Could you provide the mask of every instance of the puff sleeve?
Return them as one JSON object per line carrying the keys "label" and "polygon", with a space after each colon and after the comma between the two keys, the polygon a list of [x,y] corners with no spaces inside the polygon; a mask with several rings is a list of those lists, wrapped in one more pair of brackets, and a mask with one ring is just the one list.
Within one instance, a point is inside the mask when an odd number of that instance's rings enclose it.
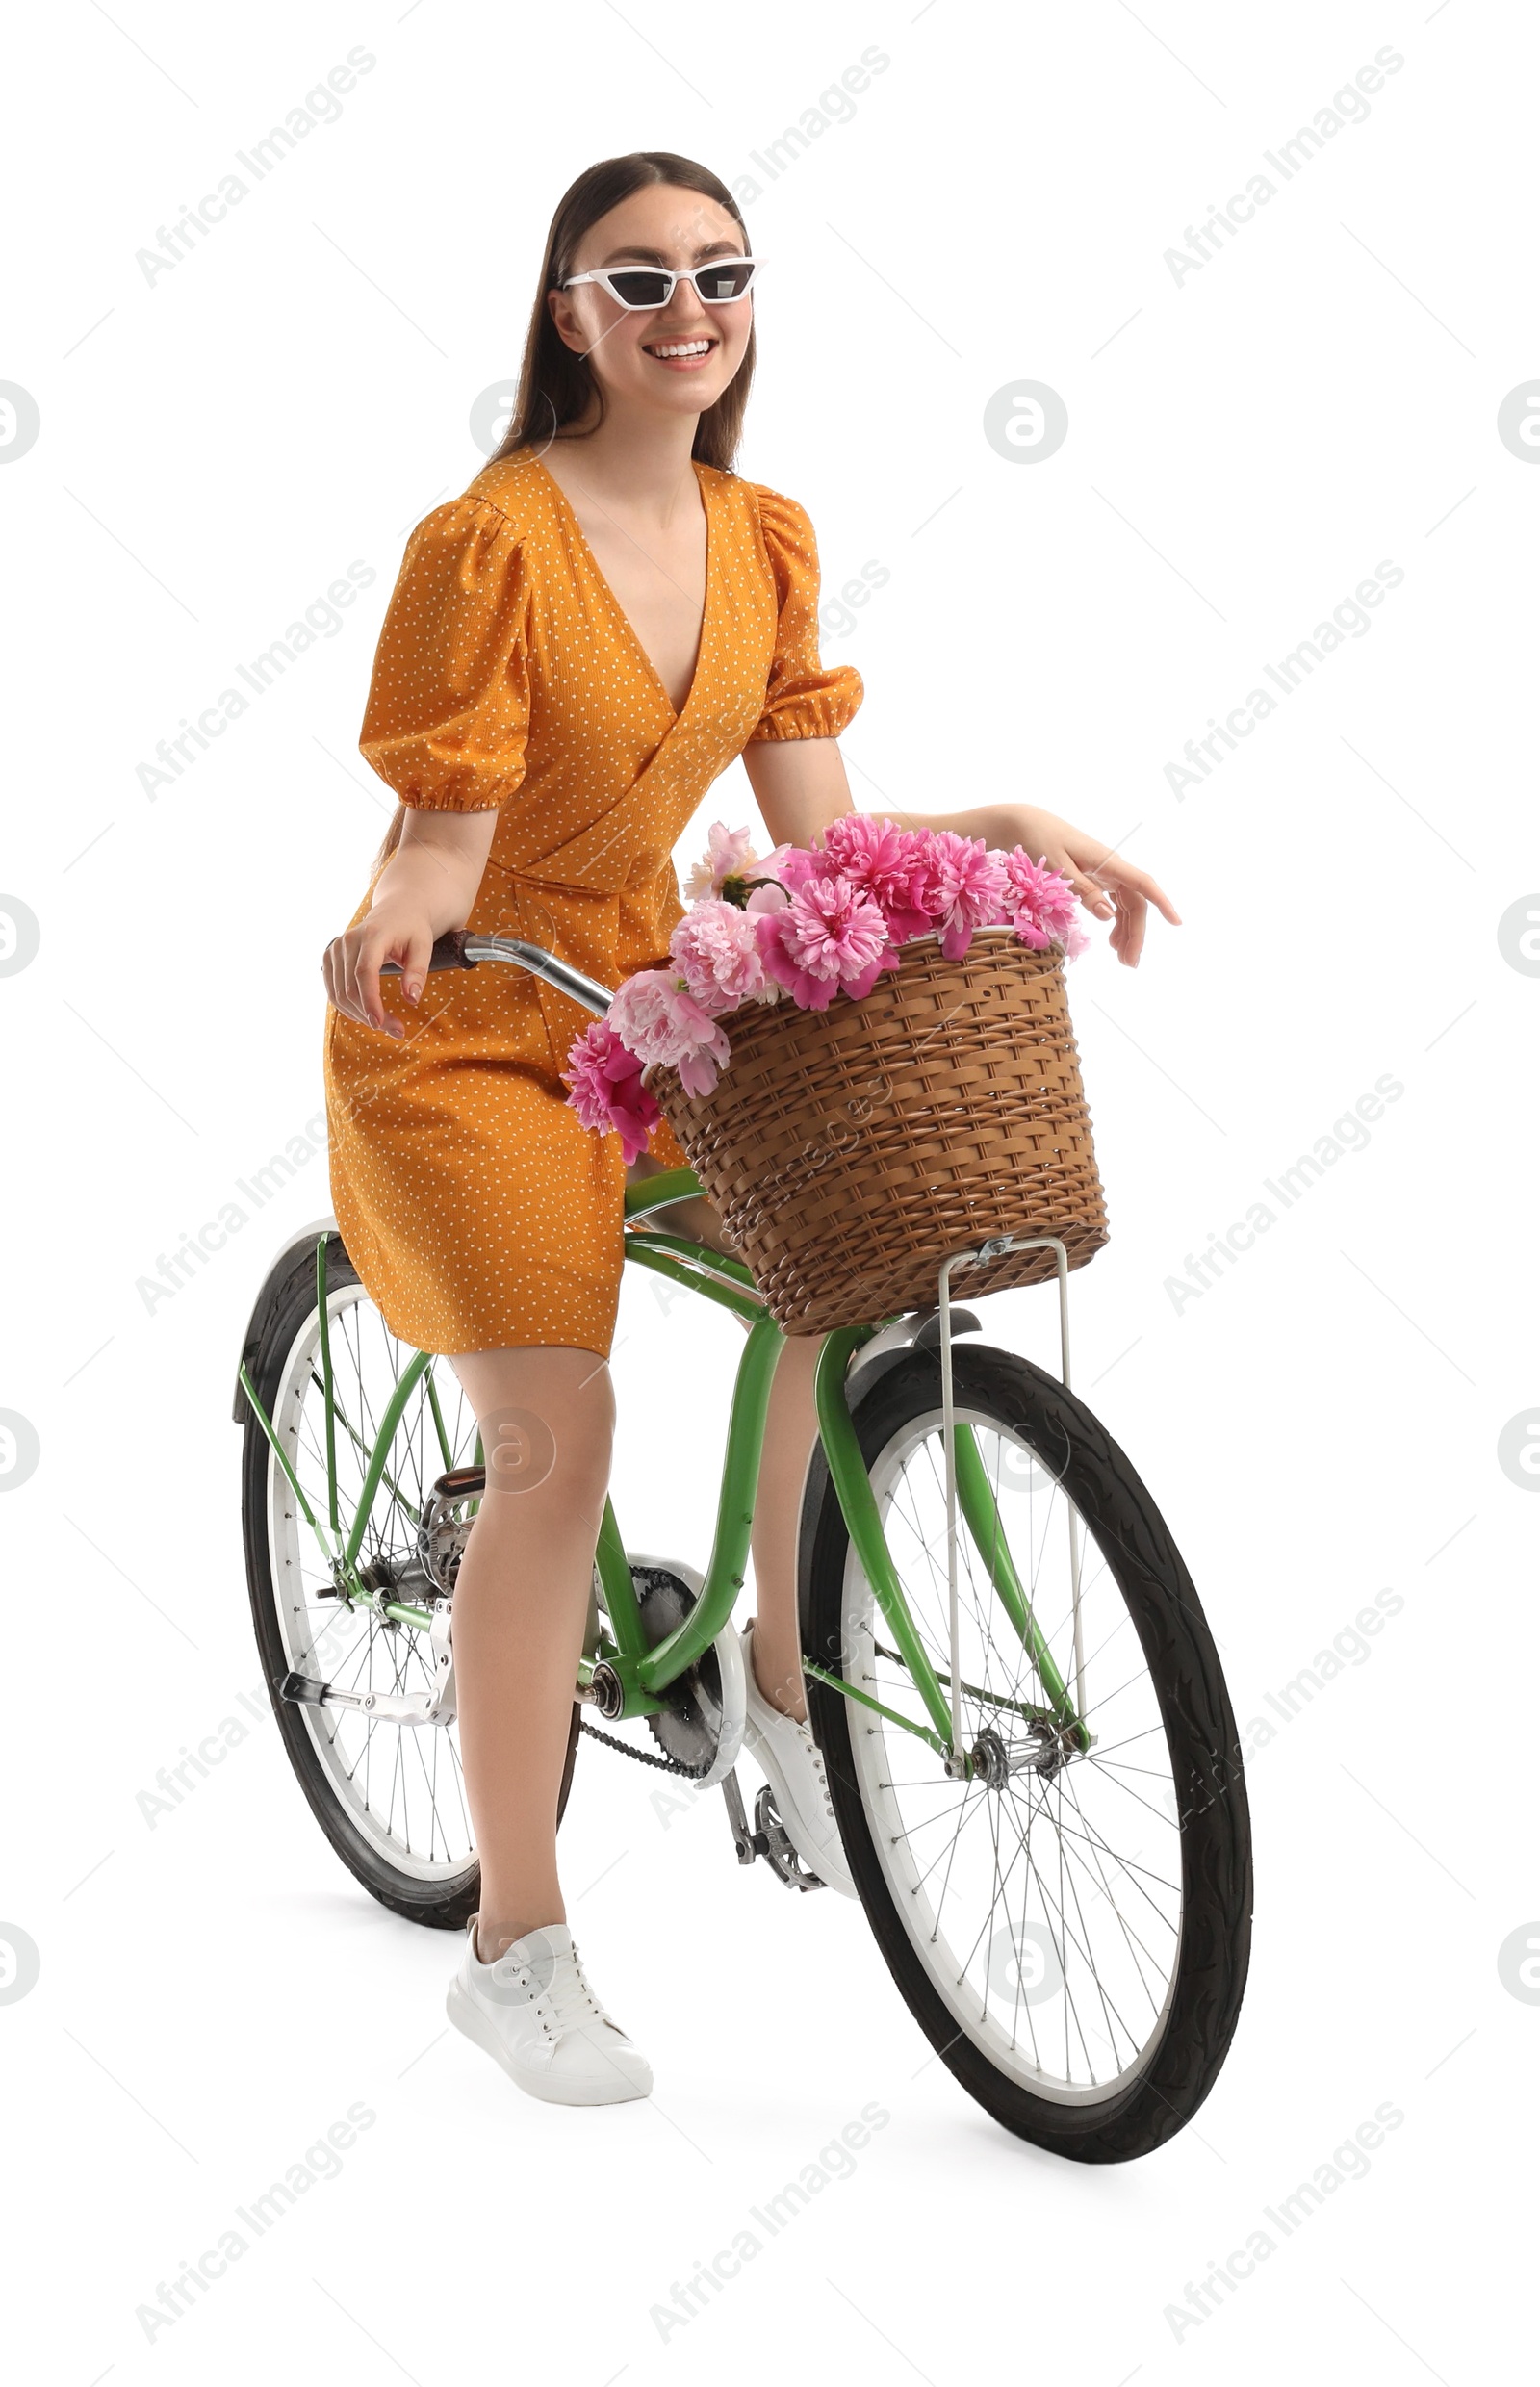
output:
{"label": "puff sleeve", "polygon": [[861,703],[864,687],[853,666],[822,667],[818,644],[819,568],[815,537],[808,513],[794,501],[763,486],[752,484],[776,589],[778,604],[778,629],[764,708],[748,741],[834,737],[847,726]]}
{"label": "puff sleeve", "polygon": [[529,717],[528,628],[529,593],[519,539],[504,514],[488,502],[463,498],[434,509],[416,526],[409,539],[379,638],[359,745],[362,755],[403,803],[413,807],[460,811],[496,809],[523,780]]}

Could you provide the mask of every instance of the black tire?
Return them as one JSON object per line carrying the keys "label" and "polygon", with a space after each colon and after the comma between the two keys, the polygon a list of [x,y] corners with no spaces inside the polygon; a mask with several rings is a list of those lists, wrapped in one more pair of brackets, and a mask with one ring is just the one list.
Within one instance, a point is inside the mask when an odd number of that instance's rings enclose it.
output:
{"label": "black tire", "polygon": [[[1236,2027],[1247,1971],[1252,1896],[1249,1819],[1236,1730],[1218,1656],[1189,1575],[1154,1502],[1124,1453],[1090,1411],[1051,1376],[1011,1353],[962,1344],[954,1349],[956,1401],[1018,1436],[1077,1508],[1138,1634],[1165,1734],[1180,1833],[1180,1924],[1168,2002],[1138,2073],[1102,2102],[1074,2106],[1036,2093],[991,2063],[944,2004],[906,1928],[876,1848],[852,1747],[852,1721],[866,1712],[840,1693],[809,1678],[809,1706],[851,1869],[888,1967],[922,2030],[961,2084],[1006,2129],[1065,2158],[1086,2163],[1122,2162],[1148,2153],[1169,2140],[1197,2111],[1216,2080]],[[803,1523],[802,1628],[806,1654],[832,1673],[842,1674],[848,1531],[820,1451],[808,1486]],[[868,1470],[912,1424],[940,1409],[940,1369],[935,1353],[911,1349],[852,1385],[852,1413]]]}
{"label": "black tire", "polygon": [[[310,1809],[338,1857],[373,1898],[398,1915],[429,1927],[460,1931],[478,1907],[480,1867],[475,1861],[435,1882],[423,1882],[394,1865],[356,1826],[338,1797],[337,1787],[318,1750],[309,1719],[317,1712],[280,1698],[278,1689],[292,1664],[280,1626],[270,1528],[270,1499],[274,1462],[267,1435],[243,1397],[236,1413],[244,1419],[243,1523],[248,1589],[257,1644],[280,1736]],[[270,1418],[291,1355],[317,1319],[315,1247],[308,1245],[300,1253],[284,1257],[271,1272],[254,1311],[254,1335],[245,1351],[245,1363],[259,1398]],[[360,1284],[339,1236],[330,1235],[327,1247],[327,1287],[334,1292]],[[581,1710],[575,1704],[558,1803],[558,1820],[565,1810],[576,1762]],[[378,1500],[390,1498],[382,1485]]]}

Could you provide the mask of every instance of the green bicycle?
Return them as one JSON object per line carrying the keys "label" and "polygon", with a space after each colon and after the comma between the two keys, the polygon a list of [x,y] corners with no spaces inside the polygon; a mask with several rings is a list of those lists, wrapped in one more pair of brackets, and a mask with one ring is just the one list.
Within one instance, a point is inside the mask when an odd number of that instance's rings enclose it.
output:
{"label": "green bicycle", "polygon": [[[1167,2142],[1196,2113],[1225,2060],[1245,1983],[1251,1900],[1250,1833],[1236,1729],[1219,1659],[1191,1578],[1153,1501],[1121,1450],[1068,1387],[1066,1260],[1057,1245],[1063,1380],[1007,1351],[975,1343],[979,1321],[952,1305],[950,1276],[999,1245],[942,1267],[935,1310],[834,1332],[816,1374],[819,1430],[800,1523],[799,1599],[809,1711],[855,1885],[896,1985],[934,2048],[964,2089],[1009,2131],[1078,2162],[1128,2161]],[[334,1228],[322,1222],[280,1253],[254,1306],[240,1367],[234,1415],[244,1426],[244,1536],[255,1630],[285,1747],[317,1820],[354,1877],[394,1912],[437,1928],[460,1928],[477,1906],[478,1874],[455,1743],[451,1622],[455,1575],[485,1479],[475,1424],[451,1369],[397,1343],[368,1298]],[[701,1190],[692,1172],[675,1169],[627,1191],[625,1258],[732,1312],[748,1325],[732,1402],[713,1543],[706,1568],[630,1553],[606,1503],[561,1794],[564,1810],[581,1732],[724,1793],[736,1858],[812,1890],[765,1788],[748,1816],[733,1768],[743,1737],[744,1681],[732,1612],[744,1580],[769,1387],[783,1339],[741,1262],[658,1226],[656,1213]],[[434,967],[514,962],[602,1012],[609,993],[538,947],[461,934],[435,948]]]}

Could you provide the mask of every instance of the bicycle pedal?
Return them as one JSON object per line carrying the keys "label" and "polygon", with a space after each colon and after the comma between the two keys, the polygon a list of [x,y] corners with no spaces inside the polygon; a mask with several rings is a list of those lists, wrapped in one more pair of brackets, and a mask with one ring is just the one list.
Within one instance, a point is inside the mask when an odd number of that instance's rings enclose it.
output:
{"label": "bicycle pedal", "polygon": [[807,1868],[785,1831],[775,1806],[772,1788],[767,1783],[757,1795],[755,1807],[755,1843],[764,1842],[761,1852],[772,1870],[784,1886],[805,1891],[827,1886],[822,1878]]}
{"label": "bicycle pedal", "polygon": [[804,1891],[827,1886],[820,1877],[807,1870],[781,1823],[768,1784],[757,1793],[751,1829],[734,1769],[723,1778],[722,1786],[738,1863],[749,1866],[758,1858],[763,1858],[782,1884]]}

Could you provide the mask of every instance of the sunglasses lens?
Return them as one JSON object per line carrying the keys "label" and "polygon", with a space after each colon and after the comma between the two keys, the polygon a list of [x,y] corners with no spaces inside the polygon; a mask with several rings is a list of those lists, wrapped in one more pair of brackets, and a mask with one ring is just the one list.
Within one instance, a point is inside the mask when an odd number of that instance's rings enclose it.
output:
{"label": "sunglasses lens", "polygon": [[702,297],[706,303],[727,303],[746,294],[754,278],[755,265],[751,260],[728,259],[709,264],[697,271],[696,284]]}
{"label": "sunglasses lens", "polygon": [[670,276],[661,270],[646,269],[612,270],[608,278],[612,291],[627,306],[638,309],[662,307],[667,301],[670,290]]}

